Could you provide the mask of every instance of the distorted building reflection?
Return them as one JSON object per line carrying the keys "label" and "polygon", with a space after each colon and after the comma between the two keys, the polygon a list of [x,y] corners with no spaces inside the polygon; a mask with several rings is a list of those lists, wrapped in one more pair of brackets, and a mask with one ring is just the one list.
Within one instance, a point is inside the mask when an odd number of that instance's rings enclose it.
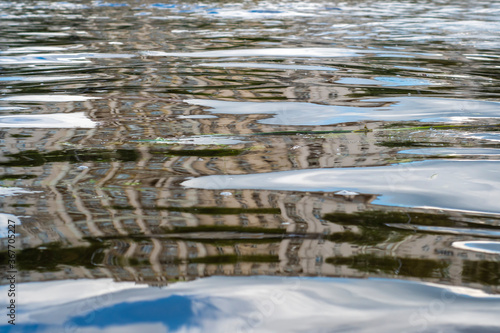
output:
{"label": "distorted building reflection", "polygon": [[[183,188],[180,183],[188,177],[221,174],[231,175],[311,168],[364,167],[383,165],[394,159],[395,149],[379,144],[375,132],[342,131],[345,127],[309,127],[310,134],[280,135],[272,125],[255,125],[255,121],[267,115],[227,115],[223,118],[179,118],[179,116],[205,115],[203,108],[171,101],[163,101],[146,96],[126,101],[116,97],[106,101],[100,100],[85,103],[90,117],[101,124],[98,129],[18,129],[3,133],[0,143],[6,152],[0,160],[3,186],[28,188],[41,192],[2,198],[2,212],[19,216],[22,222],[19,241],[24,249],[59,243],[64,248],[87,246],[90,241],[104,244],[88,266],[62,264],[55,270],[24,270],[21,276],[22,282],[74,278],[112,278],[119,281],[134,281],[155,285],[213,275],[318,275],[360,277],[375,276],[393,277],[406,274],[405,278],[485,287],[498,288],[498,277],[486,285],[481,277],[474,277],[478,269],[498,264],[498,256],[449,248],[451,243],[465,237],[447,234],[413,233],[371,228],[370,232],[394,234],[373,244],[351,239],[331,240],[330,235],[359,234],[363,230],[358,226],[331,222],[324,219],[325,214],[362,212],[378,210],[399,211],[396,207],[383,207],[372,204],[378,194],[315,193],[257,190],[203,190]],[[187,140],[203,133],[224,134],[237,141],[229,145],[217,143],[217,136],[213,136],[214,143],[197,144]],[[317,88],[314,95],[323,101],[330,92]],[[257,234],[265,236],[249,240],[241,237],[241,233]],[[419,263],[422,267],[414,272],[405,268]],[[1,239],[2,250],[6,249],[6,239]],[[211,232],[217,237],[208,237],[206,232]],[[288,97],[301,92],[295,89]],[[106,119],[113,113],[112,122]]]}

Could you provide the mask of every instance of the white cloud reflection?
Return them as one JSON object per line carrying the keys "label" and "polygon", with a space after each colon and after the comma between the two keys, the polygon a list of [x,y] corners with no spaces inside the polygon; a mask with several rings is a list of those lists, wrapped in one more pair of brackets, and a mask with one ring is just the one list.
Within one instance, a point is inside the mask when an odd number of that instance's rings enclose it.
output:
{"label": "white cloud reflection", "polygon": [[84,112],[77,112],[75,113],[62,113],[48,114],[26,115],[18,115],[0,116],[0,128],[74,128],[94,128],[98,124],[86,117]]}
{"label": "white cloud reflection", "polygon": [[500,254],[500,242],[496,241],[457,241],[452,243],[452,246],[459,249],[478,252],[494,254]]}
{"label": "white cloud reflection", "polygon": [[489,213],[500,213],[500,162],[482,160],[478,161],[460,160],[435,160],[429,161],[407,163],[378,167],[356,168],[311,169],[254,174],[236,175],[222,175],[206,176],[190,179],[181,184],[186,187],[208,189],[260,189],[290,191],[334,192],[344,190],[381,195],[373,202],[379,204],[412,207],[432,208]]}
{"label": "white cloud reflection", "polygon": [[28,190],[18,187],[0,187],[0,197],[7,196],[12,196],[20,194],[39,193],[39,191],[32,191]]}
{"label": "white cloud reflection", "polygon": [[301,102],[274,102],[270,103],[250,102],[231,102],[227,101],[194,99],[186,100],[187,103],[209,107],[207,111],[217,114],[271,114],[270,118],[259,120],[259,123],[275,125],[302,125],[307,126],[324,125],[372,120],[397,121],[453,122],[461,122],[468,121],[474,118],[497,118],[500,103],[487,101],[475,101],[455,99],[423,97],[392,97],[390,98],[369,99],[362,102],[382,105],[377,107],[370,106],[362,107],[327,105]]}
{"label": "white cloud reflection", "polygon": [[95,99],[101,99],[98,97],[94,97],[78,95],[69,95],[47,94],[42,95],[24,95],[12,96],[0,98],[0,100],[4,101],[19,102],[72,102],[85,101]]}
{"label": "white cloud reflection", "polygon": [[[19,226],[21,223],[18,217],[14,215],[10,214],[8,214],[0,213],[0,238],[4,238],[8,237],[9,233],[9,225]],[[16,228],[15,226],[14,229]]]}
{"label": "white cloud reflection", "polygon": [[[213,277],[185,283],[177,283],[165,288],[144,288],[128,282],[113,282],[109,280],[86,280],[28,283],[19,285],[18,328],[24,332],[68,332],[75,331],[87,333],[144,332],[317,332],[435,332],[441,329],[447,332],[461,332],[465,329],[486,332],[500,329],[497,310],[500,303],[500,297],[469,288],[384,279],[300,278],[265,277]],[[5,286],[0,288],[0,292],[6,293]]]}

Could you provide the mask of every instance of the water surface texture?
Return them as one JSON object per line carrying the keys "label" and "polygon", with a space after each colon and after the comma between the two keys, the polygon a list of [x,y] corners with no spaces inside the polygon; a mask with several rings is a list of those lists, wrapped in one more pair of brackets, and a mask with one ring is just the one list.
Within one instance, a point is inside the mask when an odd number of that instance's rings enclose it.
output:
{"label": "water surface texture", "polygon": [[[6,332],[338,332],[499,332],[500,273],[500,4],[494,1],[245,1],[241,2],[147,1],[0,1],[0,264],[5,272],[14,268],[17,296],[9,297],[10,275],[0,276],[2,309],[14,298],[16,305],[16,326],[9,324],[3,311],[0,329]],[[15,261],[10,263],[8,224],[15,224]]]}

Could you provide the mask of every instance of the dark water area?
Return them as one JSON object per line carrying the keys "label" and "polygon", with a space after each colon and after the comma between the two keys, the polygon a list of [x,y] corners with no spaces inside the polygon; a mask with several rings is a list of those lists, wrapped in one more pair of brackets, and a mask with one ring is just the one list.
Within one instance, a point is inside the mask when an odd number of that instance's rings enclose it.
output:
{"label": "dark water area", "polygon": [[[499,332],[500,299],[500,4],[494,1],[265,1],[167,2],[126,0],[117,2],[91,1],[0,1],[0,247],[1,332]],[[7,308],[13,299],[16,306],[14,326]],[[15,279],[15,296],[8,295]]]}

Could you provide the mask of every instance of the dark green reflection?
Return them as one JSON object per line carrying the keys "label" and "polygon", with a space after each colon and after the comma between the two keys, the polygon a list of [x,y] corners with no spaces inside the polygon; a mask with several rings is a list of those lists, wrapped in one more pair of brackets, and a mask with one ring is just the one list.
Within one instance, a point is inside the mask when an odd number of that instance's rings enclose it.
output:
{"label": "dark green reflection", "polygon": [[446,142],[427,142],[408,140],[389,140],[391,141],[387,141],[377,142],[377,145],[386,147],[390,148],[409,147],[450,147],[454,146],[454,144]]}
{"label": "dark green reflection", "polygon": [[6,174],[4,175],[0,175],[0,181],[3,180],[13,180],[26,179],[30,179],[37,178],[37,176],[36,175],[24,174],[17,175],[15,174]]}
{"label": "dark green reflection", "polygon": [[335,257],[327,258],[325,262],[335,265],[345,265],[357,270],[370,273],[377,273],[381,272],[391,274],[422,278],[441,277],[446,277],[445,269],[449,266],[449,263],[443,261],[427,259],[407,258],[401,258],[386,256],[379,257],[371,254],[364,254],[350,257]]}
{"label": "dark green reflection", "polygon": [[[331,241],[341,243],[350,243],[358,245],[375,245],[387,241],[391,235],[386,230],[373,228],[361,228],[361,232],[357,233],[350,231],[333,233],[327,237]],[[393,240],[393,242],[401,240],[403,236]]]}
{"label": "dark green reflection", "polygon": [[346,225],[371,226],[384,227],[386,223],[397,224],[406,223],[420,225],[452,227],[457,226],[458,223],[468,223],[466,222],[458,221],[447,215],[441,214],[422,213],[412,212],[384,211],[364,211],[350,214],[346,213],[332,213],[324,215],[324,219],[336,223]]}
{"label": "dark green reflection", "polygon": [[464,282],[474,282],[489,285],[500,285],[500,262],[484,261],[475,261],[465,260],[463,265],[462,278]]}
{"label": "dark green reflection", "polygon": [[[84,162],[100,162],[119,161],[128,162],[137,161],[140,156],[138,151],[133,149],[119,149],[113,150],[91,149],[69,149],[47,152],[42,152],[34,150],[28,150],[13,154],[4,154],[10,159],[7,161],[0,162],[0,166],[13,167],[29,167],[40,166],[46,163],[59,162],[81,163]],[[233,149],[204,149],[200,150],[159,150],[151,151],[152,154],[162,154],[176,156],[189,156],[212,157],[235,156],[239,155],[245,150]]]}
{"label": "dark green reflection", "polygon": [[68,150],[62,150],[47,152],[45,153],[34,150],[29,150],[13,154],[6,154],[5,156],[10,158],[10,160],[5,162],[0,162],[0,166],[13,167],[29,167],[40,166],[46,163],[59,162],[64,162],[77,163],[94,161],[97,162],[105,162],[115,160],[127,162],[128,161],[136,161],[139,157],[138,151],[123,149],[109,150],[103,150],[95,149],[81,150],[72,149]]}
{"label": "dark green reflection", "polygon": [[16,134],[10,134],[10,137],[17,138],[25,138],[32,137],[32,135]]}
{"label": "dark green reflection", "polygon": [[209,264],[234,264],[238,262],[267,262],[265,263],[279,262],[279,257],[276,255],[244,255],[240,256],[236,255],[218,255],[216,256],[210,256],[195,258],[190,258],[186,260],[190,263]]}
{"label": "dark green reflection", "polygon": [[171,229],[166,230],[167,232],[174,233],[204,232],[229,232],[252,233],[278,234],[286,234],[286,229],[274,228],[248,227],[235,226],[219,225],[201,225],[203,226],[186,227],[180,226],[176,226]]}
{"label": "dark green reflection", "polygon": [[155,151],[151,151],[152,154],[161,154],[177,156],[188,156],[211,157],[235,156],[237,156],[244,152],[244,150],[238,149],[197,149],[195,150],[173,150]]}
{"label": "dark green reflection", "polygon": [[[105,245],[101,244],[93,244],[87,247],[83,246],[79,247],[64,248],[58,243],[51,243],[41,247],[24,249],[16,253],[16,268],[20,270],[53,271],[58,271],[58,265],[83,266],[89,268],[95,267],[95,264],[103,262],[104,256]],[[0,259],[3,264],[7,264],[7,253],[3,251],[0,255]]]}

